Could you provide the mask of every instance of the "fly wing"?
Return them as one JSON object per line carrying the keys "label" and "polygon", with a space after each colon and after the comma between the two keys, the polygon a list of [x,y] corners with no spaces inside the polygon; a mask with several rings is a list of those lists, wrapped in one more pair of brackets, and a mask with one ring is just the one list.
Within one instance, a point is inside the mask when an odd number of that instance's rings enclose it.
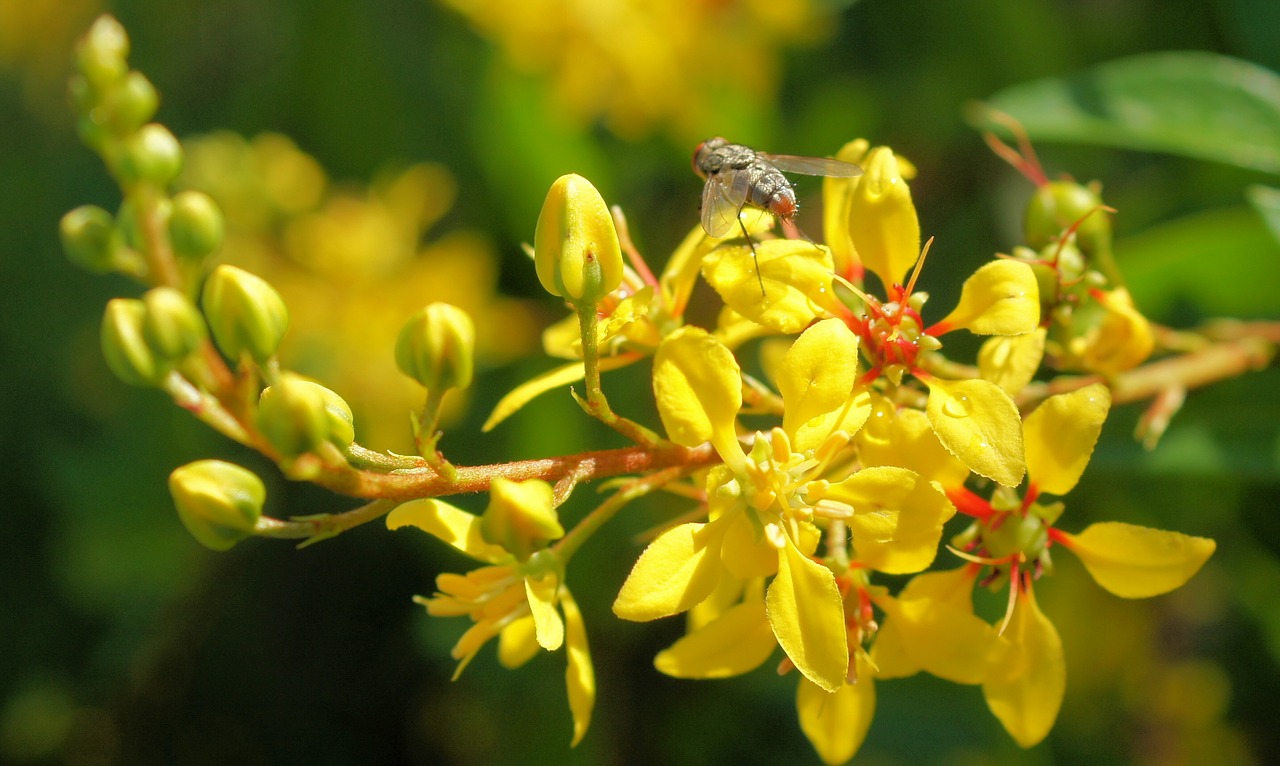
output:
{"label": "fly wing", "polygon": [[789,155],[757,153],[757,156],[761,157],[782,171],[806,175],[836,177],[853,177],[860,176],[863,171],[858,165],[831,158],[825,158]]}
{"label": "fly wing", "polygon": [[[709,177],[704,187],[701,206],[701,222],[705,232],[712,237],[722,238],[738,223],[738,215],[746,200],[748,189],[745,184],[734,183],[722,173]],[[735,178],[744,174],[732,174]]]}

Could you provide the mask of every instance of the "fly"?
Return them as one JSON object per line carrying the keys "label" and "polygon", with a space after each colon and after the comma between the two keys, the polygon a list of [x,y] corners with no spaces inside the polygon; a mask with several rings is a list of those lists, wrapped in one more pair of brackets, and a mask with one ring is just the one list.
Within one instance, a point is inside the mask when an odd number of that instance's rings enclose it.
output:
{"label": "fly", "polygon": [[740,211],[747,205],[768,211],[785,224],[792,223],[797,207],[795,192],[783,172],[832,177],[857,177],[863,172],[859,166],[837,159],[762,153],[742,145],[729,143],[725,138],[715,137],[699,144],[693,155],[693,169],[705,182],[701,202],[701,221],[704,231],[712,237],[721,238],[730,232],[736,222],[750,245],[762,293],[764,288],[754,244],[740,218]]}

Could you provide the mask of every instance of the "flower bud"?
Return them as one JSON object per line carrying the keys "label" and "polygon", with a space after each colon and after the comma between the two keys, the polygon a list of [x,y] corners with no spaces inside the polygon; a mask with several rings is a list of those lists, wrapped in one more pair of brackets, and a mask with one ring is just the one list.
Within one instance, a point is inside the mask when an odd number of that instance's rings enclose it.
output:
{"label": "flower bud", "polygon": [[1095,253],[1101,246],[1109,249],[1111,234],[1111,222],[1105,211],[1099,209],[1103,203],[1096,189],[1071,181],[1054,181],[1039,187],[1028,204],[1024,219],[1027,244],[1038,249],[1057,241],[1065,231],[1078,221],[1077,238],[1086,253]]}
{"label": "flower bud", "polygon": [[64,250],[69,260],[88,270],[101,273],[109,271],[113,268],[112,254],[113,250],[112,240],[114,233],[115,222],[110,213],[97,206],[86,205],[77,208],[64,215],[60,223],[60,234]]}
{"label": "flower bud", "polygon": [[143,328],[147,311],[141,300],[118,298],[108,302],[101,327],[101,345],[106,362],[114,374],[127,384],[141,386],[157,386],[169,371],[168,365],[157,357],[144,337]]}
{"label": "flower bud", "polygon": [[464,310],[446,303],[432,303],[419,311],[404,325],[398,338],[395,352],[397,365],[402,372],[433,391],[468,387],[472,381],[475,334],[473,321]]}
{"label": "flower bud", "polygon": [[155,87],[143,73],[135,70],[128,72],[112,91],[106,104],[111,122],[118,134],[125,135],[135,132],[155,115],[159,99]]}
{"label": "flower bud", "polygon": [[252,535],[260,517],[265,497],[265,489],[261,480],[251,471],[233,464],[217,460],[201,460],[183,466],[170,473],[169,488],[181,521],[197,541],[214,551],[226,551],[241,540]]}
{"label": "flower bud", "polygon": [[278,383],[263,390],[259,403],[258,425],[270,443],[284,456],[293,457],[309,452],[330,441],[343,446],[349,445],[354,438],[353,417],[349,407],[337,394],[318,384],[289,373],[283,373]]}
{"label": "flower bud", "polygon": [[157,358],[174,363],[179,362],[199,347],[207,336],[207,330],[203,317],[189,299],[179,290],[169,287],[158,287],[147,292],[142,299],[146,311],[142,326],[143,337]]}
{"label": "flower bud", "polygon": [[120,170],[125,179],[133,181],[145,181],[164,186],[176,178],[182,167],[183,155],[180,143],[166,127],[157,123],[151,123],[143,126],[127,140],[121,159]]}
{"label": "flower bud", "polygon": [[490,503],[482,515],[480,524],[481,534],[485,541],[503,548],[514,555],[521,561],[526,561],[531,554],[545,547],[546,543],[564,536],[564,532],[553,505],[553,487],[545,481],[537,479],[517,482],[498,477],[493,479],[490,486]]}
{"label": "flower bud", "polygon": [[94,86],[101,88],[117,80],[127,72],[127,59],[129,52],[129,38],[123,26],[112,15],[100,15],[77,45],[76,55],[78,68]]}
{"label": "flower bud", "polygon": [[259,363],[263,363],[276,352],[288,324],[288,311],[281,296],[264,280],[244,270],[224,264],[214,270],[204,285],[202,303],[211,330],[218,348],[231,359],[236,360],[246,354]]}
{"label": "flower bud", "polygon": [[547,291],[574,303],[594,305],[620,285],[623,273],[623,265],[619,241],[610,212],[600,194],[590,182],[578,175],[570,174],[561,177],[551,186],[540,213],[535,234],[535,266],[539,280]]}
{"label": "flower bud", "polygon": [[214,252],[222,244],[224,233],[224,220],[221,210],[209,196],[197,191],[186,191],[173,196],[169,223],[170,237],[175,253],[182,257],[200,259]]}

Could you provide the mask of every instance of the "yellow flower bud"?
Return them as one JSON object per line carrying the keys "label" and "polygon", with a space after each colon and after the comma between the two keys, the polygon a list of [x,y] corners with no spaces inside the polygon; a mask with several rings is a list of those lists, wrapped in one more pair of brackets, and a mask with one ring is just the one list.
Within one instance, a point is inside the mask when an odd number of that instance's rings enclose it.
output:
{"label": "yellow flower bud", "polygon": [[112,16],[104,14],[96,20],[78,44],[76,52],[77,68],[95,86],[101,88],[114,82],[124,75],[127,70],[127,60],[130,44],[127,33],[122,25]]}
{"label": "yellow flower bud", "polygon": [[473,321],[464,310],[446,303],[432,303],[419,311],[404,325],[398,337],[395,353],[397,365],[402,372],[433,391],[468,387],[472,381],[475,334]]}
{"label": "yellow flower bud", "polygon": [[275,353],[288,325],[288,311],[280,295],[264,280],[248,272],[229,265],[220,265],[212,272],[203,289],[202,303],[211,331],[218,346],[230,359],[237,360],[245,353],[258,363],[264,362]]}
{"label": "yellow flower bud", "polygon": [[127,384],[141,386],[157,386],[169,370],[168,365],[158,358],[144,337],[143,326],[147,311],[141,300],[118,298],[108,302],[104,315],[101,330],[101,345],[106,362],[114,374]]}
{"label": "yellow flower bud", "polygon": [[157,123],[151,123],[142,127],[128,139],[121,157],[120,170],[122,176],[129,181],[146,181],[162,186],[171,182],[182,169],[183,155],[180,143],[166,127]]}
{"label": "yellow flower bud", "polygon": [[903,283],[905,276],[918,259],[920,251],[920,226],[902,166],[892,150],[886,147],[876,147],[863,160],[864,175],[859,178],[848,205],[848,232],[857,257],[867,269],[877,275],[886,289],[895,284]]}
{"label": "yellow flower bud", "polygon": [[195,259],[203,258],[216,250],[222,244],[224,233],[224,220],[220,207],[207,195],[197,191],[185,191],[173,197],[169,223],[170,236],[175,253],[180,256]]}
{"label": "yellow flower bud", "polygon": [[106,100],[107,117],[118,135],[127,135],[136,131],[154,116],[158,105],[158,95],[154,86],[143,73],[136,71],[129,71],[110,92]]}
{"label": "yellow flower bud", "polygon": [[540,213],[535,234],[535,266],[539,280],[547,291],[578,304],[595,304],[620,285],[623,273],[623,265],[619,241],[611,215],[602,197],[592,184],[581,176],[570,174],[561,177],[551,186]]}
{"label": "yellow flower bud", "polygon": [[283,373],[278,383],[263,390],[259,402],[258,425],[271,444],[284,456],[293,457],[312,451],[326,442],[332,442],[341,446],[349,445],[354,438],[353,416],[347,403],[334,392],[318,384],[289,373]]}
{"label": "yellow flower bud", "polygon": [[553,505],[553,489],[549,483],[535,479],[517,483],[500,477],[493,480],[490,487],[490,502],[480,520],[481,535],[487,543],[500,546],[522,561],[527,560],[532,553],[543,548],[548,541],[558,539],[565,534]]}
{"label": "yellow flower bud", "polygon": [[64,215],[60,223],[60,234],[64,250],[69,260],[91,271],[103,273],[111,270],[114,264],[112,259],[113,247],[114,221],[110,213],[97,206],[86,205],[77,208]]}
{"label": "yellow flower bud", "polygon": [[265,497],[265,486],[257,476],[245,468],[218,460],[200,460],[181,467],[172,472],[169,479],[169,488],[182,523],[198,542],[213,550],[226,551],[242,539],[251,536],[260,517]]}
{"label": "yellow flower bud", "polygon": [[203,317],[189,299],[179,290],[168,287],[158,287],[147,292],[142,299],[146,311],[142,326],[143,337],[158,358],[175,363],[183,359],[196,349],[207,336],[207,330]]}

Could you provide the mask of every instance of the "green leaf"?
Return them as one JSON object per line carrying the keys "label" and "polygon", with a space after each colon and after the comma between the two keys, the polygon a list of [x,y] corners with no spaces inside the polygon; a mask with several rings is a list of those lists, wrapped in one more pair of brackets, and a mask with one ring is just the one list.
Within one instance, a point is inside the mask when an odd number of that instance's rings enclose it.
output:
{"label": "green leaf", "polygon": [[[1011,87],[994,95],[986,105],[1017,118],[1033,139],[1087,143],[1171,153],[1280,174],[1280,76],[1262,66],[1206,52],[1169,52],[1138,55],[1110,62],[1064,78],[1040,80]],[[1001,131],[980,114],[971,121]]]}
{"label": "green leaf", "polygon": [[1280,241],[1280,189],[1262,185],[1252,185],[1246,189],[1245,195],[1247,199],[1262,217],[1275,240]]}

